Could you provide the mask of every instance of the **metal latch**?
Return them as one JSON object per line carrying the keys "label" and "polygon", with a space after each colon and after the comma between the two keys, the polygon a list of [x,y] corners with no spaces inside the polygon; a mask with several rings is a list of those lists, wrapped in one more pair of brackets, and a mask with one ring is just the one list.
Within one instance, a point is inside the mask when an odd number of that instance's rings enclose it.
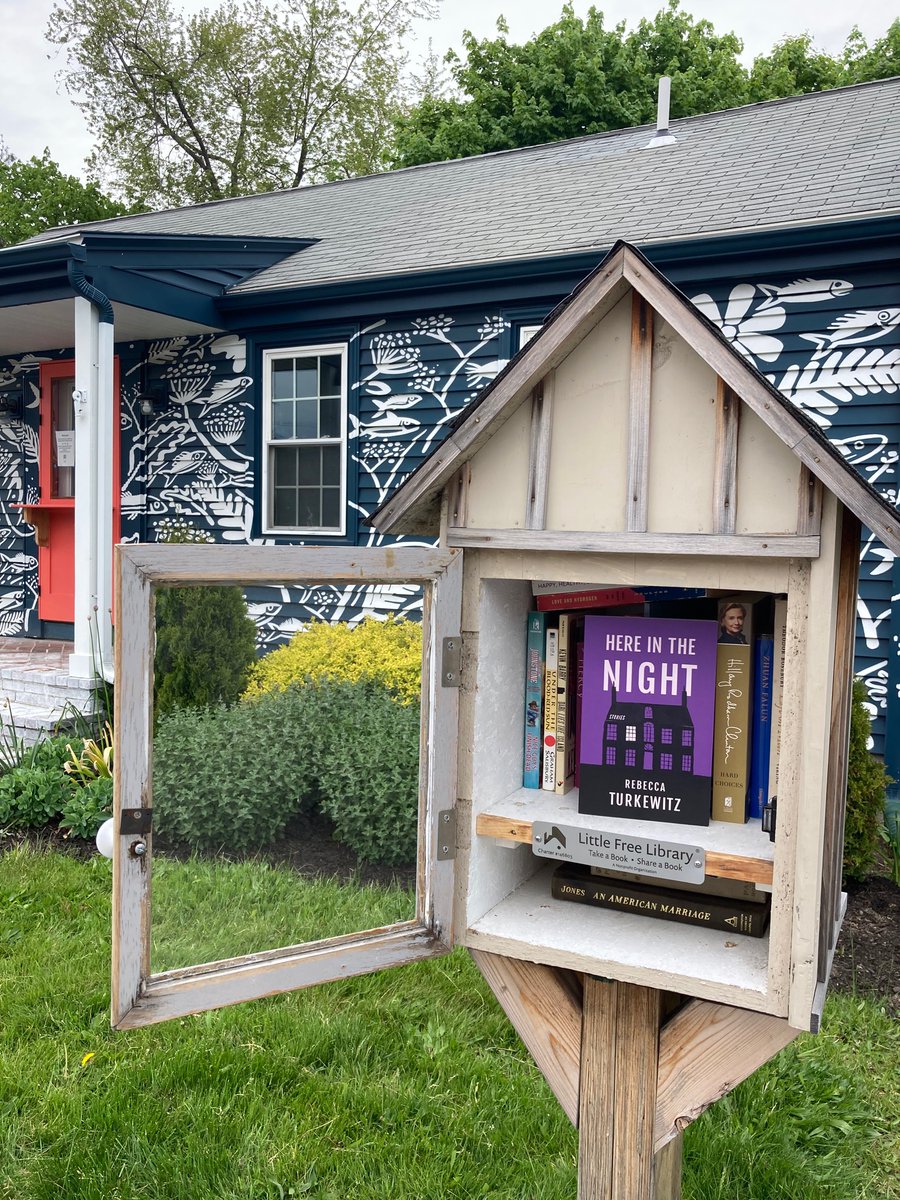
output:
{"label": "metal latch", "polygon": [[461,659],[461,636],[445,637],[442,642],[441,673],[441,682],[443,687],[460,687]]}
{"label": "metal latch", "polygon": [[769,833],[770,841],[775,842],[777,818],[777,796],[773,796],[769,802],[763,807],[761,821],[761,828],[763,832]]}
{"label": "metal latch", "polygon": [[438,817],[437,844],[437,861],[445,861],[455,859],[456,855],[456,843],[457,826],[456,809],[439,810]]}
{"label": "metal latch", "polygon": [[119,834],[128,835],[145,835],[150,833],[152,829],[152,808],[122,808]]}

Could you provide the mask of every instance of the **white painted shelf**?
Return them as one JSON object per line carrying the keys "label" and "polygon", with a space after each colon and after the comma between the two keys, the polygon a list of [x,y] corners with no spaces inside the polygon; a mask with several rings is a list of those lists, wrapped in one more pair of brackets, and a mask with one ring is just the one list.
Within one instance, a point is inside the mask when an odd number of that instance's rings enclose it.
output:
{"label": "white painted shelf", "polygon": [[468,927],[465,939],[467,946],[519,958],[674,991],[682,989],[690,994],[765,1011],[769,939],[726,933],[553,899],[550,893],[552,867],[546,866]]}

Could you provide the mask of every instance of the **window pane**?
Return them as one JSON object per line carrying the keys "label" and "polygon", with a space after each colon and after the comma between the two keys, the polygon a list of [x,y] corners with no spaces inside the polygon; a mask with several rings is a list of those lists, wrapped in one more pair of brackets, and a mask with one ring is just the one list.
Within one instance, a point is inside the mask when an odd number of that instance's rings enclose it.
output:
{"label": "window pane", "polygon": [[300,438],[316,438],[318,434],[318,403],[314,398],[296,401],[296,430],[295,437]]}
{"label": "window pane", "polygon": [[340,490],[336,488],[324,488],[322,496],[322,526],[330,528],[340,528]]}
{"label": "window pane", "polygon": [[318,488],[305,488],[298,489],[298,503],[299,525],[305,527],[319,527],[321,523],[321,494]]}
{"label": "window pane", "polygon": [[274,462],[274,481],[276,486],[294,486],[297,482],[297,451],[291,448],[282,448],[273,450]]}
{"label": "window pane", "polygon": [[294,361],[290,359],[280,359],[272,361],[272,395],[274,399],[292,398],[294,394],[293,386],[294,382]]}
{"label": "window pane", "polygon": [[320,396],[339,396],[341,391],[341,357],[337,355],[324,355],[320,360],[321,375],[320,380]]}
{"label": "window pane", "polygon": [[297,482],[302,485],[314,486],[318,487],[321,481],[320,472],[321,468],[319,447],[304,447],[297,450],[298,463],[298,477]]}
{"label": "window pane", "polygon": [[340,398],[327,398],[320,401],[320,426],[319,437],[339,437],[341,433],[340,424]]}
{"label": "window pane", "polygon": [[274,491],[273,524],[278,527],[294,528],[298,525],[296,505],[296,491],[292,488],[282,488],[276,487]]}
{"label": "window pane", "polygon": [[315,397],[318,393],[318,358],[311,358],[296,359],[296,395],[300,397]]}
{"label": "window pane", "polygon": [[326,485],[339,487],[341,482],[341,452],[339,447],[326,446],[321,448],[322,470],[322,482]]}
{"label": "window pane", "polygon": [[294,437],[294,405],[292,401],[280,401],[272,403],[272,436],[276,439],[288,439]]}

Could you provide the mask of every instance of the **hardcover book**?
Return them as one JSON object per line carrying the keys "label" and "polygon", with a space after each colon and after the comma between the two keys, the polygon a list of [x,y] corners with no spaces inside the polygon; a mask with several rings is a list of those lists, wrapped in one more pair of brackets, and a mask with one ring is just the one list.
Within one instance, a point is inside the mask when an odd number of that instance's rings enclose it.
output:
{"label": "hardcover book", "polygon": [[541,787],[541,759],[545,629],[546,619],[542,613],[532,612],[528,615],[526,643],[526,677],[525,698],[523,787],[537,789]]}
{"label": "hardcover book", "polygon": [[591,873],[590,868],[563,863],[553,871],[551,893],[554,898],[694,925],[727,933],[738,933],[755,937],[764,936],[769,921],[770,905],[668,889],[651,884],[607,880]]}
{"label": "hardcover book", "polygon": [[783,599],[776,599],[774,607],[774,632],[772,680],[771,725],[769,762],[768,799],[777,795],[779,782],[779,762],[781,742],[781,727],[782,701],[785,666],[785,636],[787,601]]}
{"label": "hardcover book", "polygon": [[578,810],[585,814],[708,826],[710,813],[716,657],[716,621],[586,616]]}
{"label": "hardcover book", "polygon": [[741,597],[733,597],[720,601],[717,656],[712,796],[712,819],[734,823],[746,823],[748,811],[752,702],[752,605]]}
{"label": "hardcover book", "polygon": [[622,606],[664,601],[673,601],[699,598],[706,595],[705,589],[653,587],[595,587],[573,584],[533,584],[533,591],[537,598],[537,608],[541,611],[558,611]]}
{"label": "hardcover book", "polygon": [[751,753],[749,815],[750,819],[761,819],[763,810],[769,799],[769,775],[773,665],[773,637],[765,636],[757,639],[754,648],[754,696]]}

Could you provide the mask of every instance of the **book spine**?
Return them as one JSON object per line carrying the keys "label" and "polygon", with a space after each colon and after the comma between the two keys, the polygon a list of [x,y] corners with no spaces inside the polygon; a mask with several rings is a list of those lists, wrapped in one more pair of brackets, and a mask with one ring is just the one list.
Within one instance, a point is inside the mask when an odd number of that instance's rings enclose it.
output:
{"label": "book spine", "polygon": [[537,596],[536,601],[538,610],[556,612],[567,610],[603,607],[642,603],[643,599],[641,594],[629,588],[618,588],[614,589],[593,589],[554,593],[543,593]]}
{"label": "book spine", "polygon": [[717,663],[712,787],[712,819],[741,824],[747,820],[751,710],[751,646],[721,643],[717,647]]}
{"label": "book spine", "polygon": [[749,813],[750,819],[761,819],[763,808],[768,800],[768,782],[771,728],[773,638],[767,636],[758,639],[755,646],[754,703],[751,750]]}
{"label": "book spine", "polygon": [[783,599],[777,599],[774,608],[774,623],[772,687],[771,723],[768,792],[769,799],[778,794],[779,762],[781,743],[781,724],[782,704],[785,664],[785,636],[787,601]]}
{"label": "book spine", "polygon": [[557,690],[558,652],[558,630],[554,626],[546,630],[543,755],[542,786],[544,790],[555,791]]}
{"label": "book spine", "polygon": [[546,619],[542,613],[532,611],[528,616],[526,646],[526,681],[525,694],[523,787],[537,789],[541,787],[541,759],[545,629]]}
{"label": "book spine", "polygon": [[582,726],[584,671],[584,642],[582,625],[576,644],[576,678],[575,701],[576,706],[575,721],[575,746],[574,783],[577,788],[580,784],[581,738]]}
{"label": "book spine", "polygon": [[555,792],[562,795],[572,787],[574,773],[574,738],[572,685],[574,680],[572,665],[572,638],[574,618],[566,613],[560,613],[559,618],[558,639],[557,695]]}
{"label": "book spine", "polygon": [[[765,904],[770,902],[770,895],[757,889],[755,885],[749,881],[707,875],[702,883],[689,883],[667,878],[656,880],[657,885],[667,890],[686,891],[705,896],[715,896],[748,903]],[[595,867],[590,867],[591,874],[607,881],[616,880],[638,884],[642,886],[653,885],[654,881],[645,874]]]}
{"label": "book spine", "polygon": [[748,936],[763,937],[768,924],[769,906],[683,892],[670,892],[662,888],[608,881],[564,867],[554,870],[550,894],[556,899],[574,902],[712,929],[728,933],[740,933]]}

